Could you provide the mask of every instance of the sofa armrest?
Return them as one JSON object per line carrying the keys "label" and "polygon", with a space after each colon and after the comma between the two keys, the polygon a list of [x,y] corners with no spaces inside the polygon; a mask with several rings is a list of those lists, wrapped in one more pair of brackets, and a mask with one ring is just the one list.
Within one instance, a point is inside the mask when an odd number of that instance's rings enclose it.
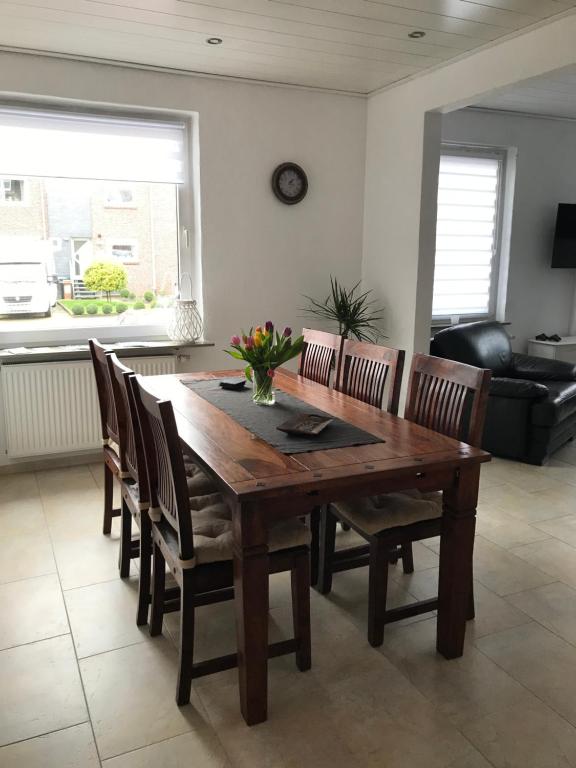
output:
{"label": "sofa armrest", "polygon": [[548,395],[548,388],[543,384],[533,381],[519,379],[498,377],[491,380],[489,392],[490,396],[503,397],[517,399],[540,399]]}
{"label": "sofa armrest", "polygon": [[512,378],[524,379],[534,381],[572,381],[576,380],[576,365],[564,361],[554,360],[515,353],[512,356],[509,374]]}

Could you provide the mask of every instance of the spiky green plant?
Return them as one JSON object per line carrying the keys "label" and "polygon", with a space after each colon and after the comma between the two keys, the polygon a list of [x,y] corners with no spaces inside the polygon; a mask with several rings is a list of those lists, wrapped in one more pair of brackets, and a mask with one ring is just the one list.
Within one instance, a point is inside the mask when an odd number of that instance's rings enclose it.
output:
{"label": "spiky green plant", "polygon": [[346,338],[353,337],[362,341],[374,341],[381,337],[385,338],[379,328],[378,323],[384,319],[382,307],[378,306],[377,301],[370,298],[371,290],[359,292],[359,282],[350,289],[346,288],[339,283],[337,279],[330,276],[331,292],[325,300],[320,301],[308,296],[304,297],[310,302],[308,307],[302,309],[306,313],[338,324],[338,334]]}

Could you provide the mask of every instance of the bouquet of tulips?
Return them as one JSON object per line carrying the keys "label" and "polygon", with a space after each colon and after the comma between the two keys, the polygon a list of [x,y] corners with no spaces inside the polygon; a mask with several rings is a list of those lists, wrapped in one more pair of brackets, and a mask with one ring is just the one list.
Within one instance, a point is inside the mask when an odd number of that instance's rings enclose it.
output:
{"label": "bouquet of tulips", "polygon": [[247,364],[245,368],[245,374],[247,379],[254,382],[254,401],[259,402],[274,402],[272,383],[275,369],[300,354],[303,343],[303,336],[298,337],[293,342],[291,328],[286,327],[281,334],[276,331],[272,322],[268,320],[264,327],[258,326],[247,334],[240,336],[233,336],[230,341],[231,348],[225,351],[237,360],[244,360]]}

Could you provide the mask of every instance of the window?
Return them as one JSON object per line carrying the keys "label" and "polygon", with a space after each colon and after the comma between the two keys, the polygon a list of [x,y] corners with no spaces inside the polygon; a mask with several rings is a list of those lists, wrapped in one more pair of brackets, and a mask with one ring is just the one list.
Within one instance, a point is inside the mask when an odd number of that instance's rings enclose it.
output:
{"label": "window", "polygon": [[[186,254],[185,271],[192,272],[188,238],[179,238],[179,227],[185,227],[193,204],[186,167],[188,123],[172,118],[160,119],[0,107],[0,343],[19,341],[15,334],[39,331],[38,340],[58,341],[81,328],[78,338],[86,338],[87,330],[102,337],[131,335],[121,330],[132,325],[164,333],[167,308],[172,304],[179,280],[181,252]],[[86,271],[95,263],[106,264],[102,269]],[[26,206],[11,205],[25,199]]]}
{"label": "window", "polygon": [[112,259],[124,264],[138,264],[138,245],[136,240],[124,240],[114,239],[110,241],[110,252]]}
{"label": "window", "polygon": [[498,150],[444,146],[441,154],[439,179],[433,309],[433,319],[457,322],[461,319],[489,317],[495,315],[500,254],[504,175],[506,152]]}
{"label": "window", "polygon": [[106,198],[106,204],[108,207],[121,208],[130,208],[135,207],[134,196],[134,192],[132,188],[128,187],[118,187],[109,188]]}
{"label": "window", "polygon": [[0,204],[24,203],[24,179],[16,179],[2,178],[0,181]]}

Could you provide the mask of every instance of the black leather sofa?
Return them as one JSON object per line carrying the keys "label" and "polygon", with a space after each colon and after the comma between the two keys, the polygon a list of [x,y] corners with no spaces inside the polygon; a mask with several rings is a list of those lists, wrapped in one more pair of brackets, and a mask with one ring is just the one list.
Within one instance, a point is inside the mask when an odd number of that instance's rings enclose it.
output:
{"label": "black leather sofa", "polygon": [[504,326],[498,322],[483,321],[453,326],[440,331],[432,338],[430,354],[493,370],[483,442],[483,447],[495,455],[514,459],[533,464],[543,464],[551,454],[576,435],[576,366],[570,363],[514,353]]}

